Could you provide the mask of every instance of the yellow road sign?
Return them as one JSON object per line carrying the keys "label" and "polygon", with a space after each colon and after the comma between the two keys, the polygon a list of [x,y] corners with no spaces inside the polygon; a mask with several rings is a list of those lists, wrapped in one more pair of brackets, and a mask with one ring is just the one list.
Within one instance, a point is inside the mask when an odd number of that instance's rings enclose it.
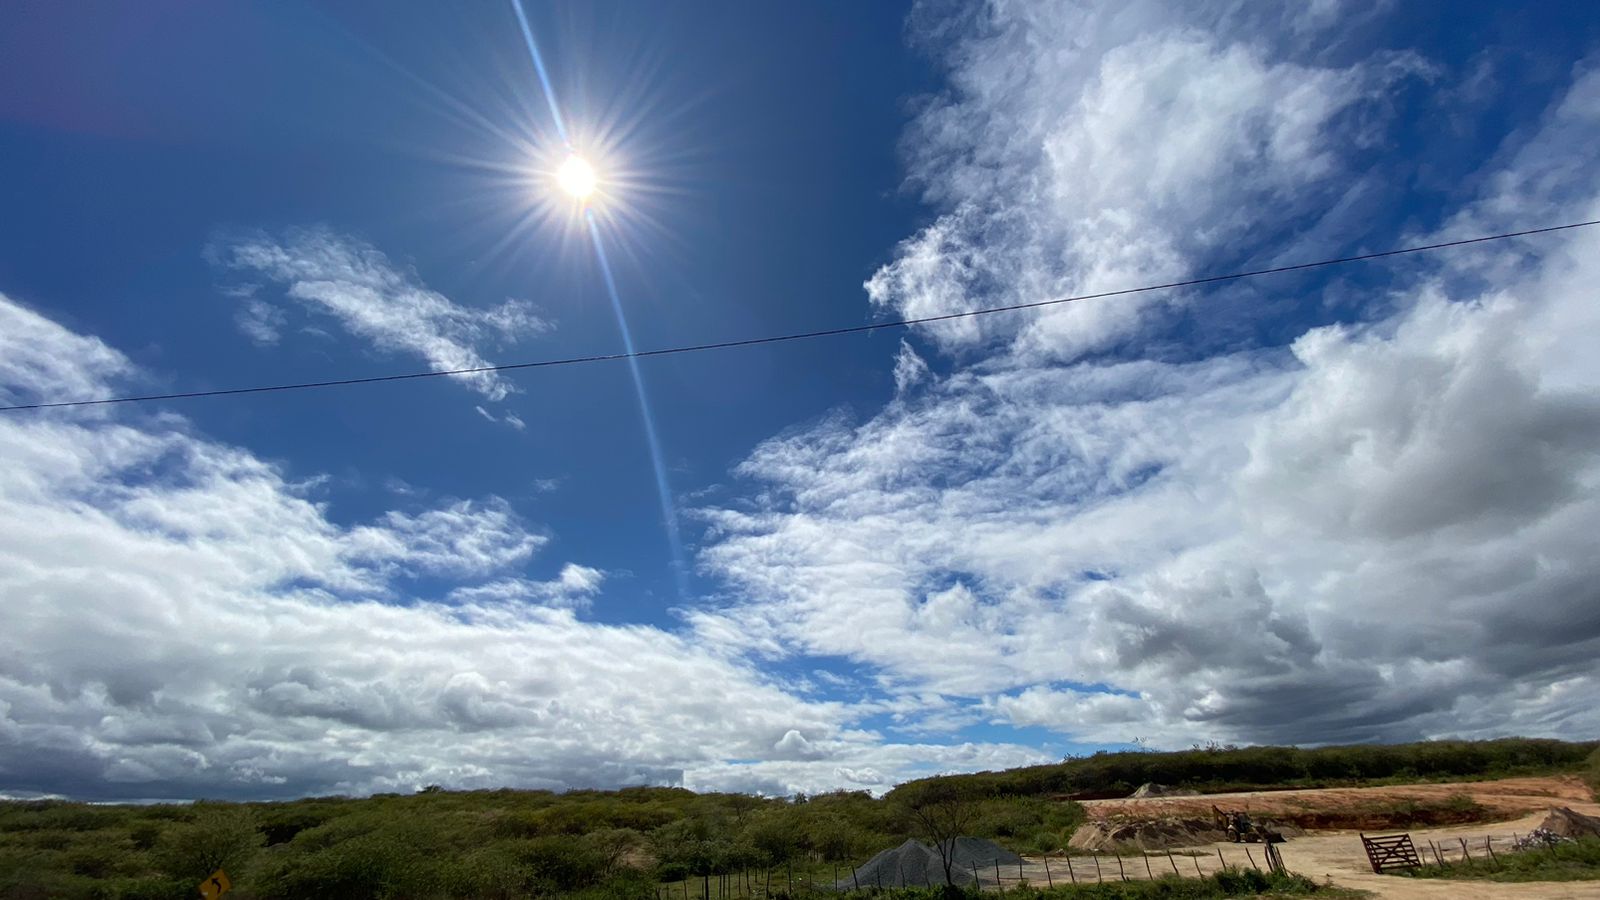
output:
{"label": "yellow road sign", "polygon": [[199,893],[207,900],[217,900],[225,893],[231,889],[231,883],[225,872],[219,868],[205,881],[199,885]]}

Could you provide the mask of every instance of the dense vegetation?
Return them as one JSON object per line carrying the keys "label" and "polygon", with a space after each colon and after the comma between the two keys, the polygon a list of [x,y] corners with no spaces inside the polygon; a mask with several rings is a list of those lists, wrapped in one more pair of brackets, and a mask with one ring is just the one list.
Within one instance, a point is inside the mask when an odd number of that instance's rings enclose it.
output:
{"label": "dense vegetation", "polygon": [[947,777],[963,780],[985,795],[1011,797],[1066,797],[1088,799],[1125,796],[1146,782],[1213,792],[1514,776],[1578,771],[1587,768],[1600,787],[1600,742],[1571,742],[1543,739],[1510,738],[1486,741],[1435,741],[1393,745],[1354,745],[1313,748],[1210,746],[1168,753],[1130,751],[1071,758],[1057,764]]}
{"label": "dense vegetation", "polygon": [[1429,865],[1407,873],[1410,877],[1433,878],[1471,878],[1506,882],[1600,880],[1600,838],[1585,838],[1574,842],[1558,844],[1548,849],[1533,849],[1510,853],[1500,852],[1492,859],[1478,858],[1468,861],[1447,862],[1443,866]]}
{"label": "dense vegetation", "polygon": [[[444,792],[254,804],[201,803],[190,806],[99,806],[54,802],[0,803],[0,897],[193,898],[197,882],[219,866],[231,873],[237,898],[519,897],[564,894],[621,900],[657,897],[657,883],[692,879],[699,894],[705,875],[859,862],[917,831],[899,806],[860,792],[777,799],[661,788],[632,788],[614,792],[576,791],[562,794],[540,791]],[[970,832],[1030,853],[1061,847],[1083,816],[1078,805],[1034,800],[974,798]]]}
{"label": "dense vegetation", "polygon": [[[1051,766],[916,781],[902,785],[880,800],[860,792],[777,799],[661,788],[555,793],[539,791],[424,792],[363,798],[315,798],[282,803],[107,806],[50,801],[0,802],[0,898],[193,898],[198,881],[220,866],[234,876],[234,898],[490,898],[564,895],[583,900],[655,900],[665,884],[677,897],[734,888],[717,874],[740,873],[740,886],[755,885],[754,872],[784,872],[771,880],[772,891],[828,879],[833,865],[856,864],[912,835],[926,836],[916,805],[955,793],[964,801],[960,833],[989,838],[1026,855],[1062,848],[1083,817],[1082,807],[1062,797],[1121,795],[1147,781],[1205,789],[1286,786],[1573,771],[1600,778],[1600,752],[1594,745],[1531,740],[1300,749],[1287,748],[1212,748],[1174,753],[1104,753]],[[1447,801],[1441,810],[1399,809],[1408,819],[1461,813]],[[1217,893],[1103,894],[1093,896],[1221,896]],[[1194,882],[1160,891],[1221,890]],[[1150,891],[1157,887],[1107,886],[1106,890]]]}

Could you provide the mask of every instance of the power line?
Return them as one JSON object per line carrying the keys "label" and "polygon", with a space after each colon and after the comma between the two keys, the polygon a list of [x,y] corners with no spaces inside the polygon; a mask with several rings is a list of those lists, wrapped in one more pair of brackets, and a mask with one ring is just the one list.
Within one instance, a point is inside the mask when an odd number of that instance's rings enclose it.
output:
{"label": "power line", "polygon": [[1060,305],[1067,303],[1211,284],[1274,274],[1313,269],[1600,225],[1600,220],[1592,220],[1276,267],[1003,306],[803,332],[619,353],[600,354],[465,368],[246,387],[0,406],[0,412],[212,397],[288,391],[541,368],[645,358],[778,343],[853,334]]}

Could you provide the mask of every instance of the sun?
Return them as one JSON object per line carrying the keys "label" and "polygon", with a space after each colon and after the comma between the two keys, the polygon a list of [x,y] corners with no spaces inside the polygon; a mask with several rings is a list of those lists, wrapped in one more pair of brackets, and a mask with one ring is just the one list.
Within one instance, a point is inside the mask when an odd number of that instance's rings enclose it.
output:
{"label": "sun", "polygon": [[598,179],[594,167],[585,159],[577,155],[570,155],[556,173],[556,180],[561,189],[575,200],[585,202],[596,190]]}

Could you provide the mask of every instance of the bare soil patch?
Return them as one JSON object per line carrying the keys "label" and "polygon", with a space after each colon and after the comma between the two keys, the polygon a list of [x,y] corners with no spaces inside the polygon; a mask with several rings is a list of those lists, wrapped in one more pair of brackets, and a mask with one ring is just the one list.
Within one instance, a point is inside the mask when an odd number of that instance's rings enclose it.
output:
{"label": "bare soil patch", "polygon": [[1438,826],[1511,820],[1556,806],[1590,802],[1591,790],[1576,776],[1518,777],[1491,781],[1277,791],[1258,791],[1190,797],[1153,797],[1082,801],[1091,819],[1136,819],[1203,818],[1210,815],[1213,804],[1226,810],[1242,809],[1254,817],[1264,817],[1310,829],[1331,830],[1385,829],[1410,825]]}
{"label": "bare soil patch", "polygon": [[[1310,833],[1277,846],[1289,870],[1340,887],[1367,891],[1380,900],[1600,900],[1600,881],[1503,883],[1468,879],[1419,879],[1396,875],[1373,875],[1357,834],[1346,832]],[[1096,857],[1053,855],[1049,859],[1029,858],[1019,867],[1001,866],[1001,885],[1008,890],[1024,881],[1031,885],[1144,880],[1170,874],[1193,877],[1213,874],[1224,866],[1244,868],[1265,865],[1260,845],[1215,843],[1172,853],[1160,850],[1128,856],[1101,855]],[[1525,834],[1539,826],[1550,811],[1547,797],[1546,806],[1516,819],[1489,826],[1474,825],[1408,830],[1419,847],[1444,847],[1452,860],[1459,858],[1458,841],[1465,838],[1476,848],[1488,837],[1498,853],[1510,853],[1514,834]],[[1590,816],[1600,814],[1600,803],[1571,801],[1562,803]],[[985,873],[983,886],[993,890],[994,879]]]}

